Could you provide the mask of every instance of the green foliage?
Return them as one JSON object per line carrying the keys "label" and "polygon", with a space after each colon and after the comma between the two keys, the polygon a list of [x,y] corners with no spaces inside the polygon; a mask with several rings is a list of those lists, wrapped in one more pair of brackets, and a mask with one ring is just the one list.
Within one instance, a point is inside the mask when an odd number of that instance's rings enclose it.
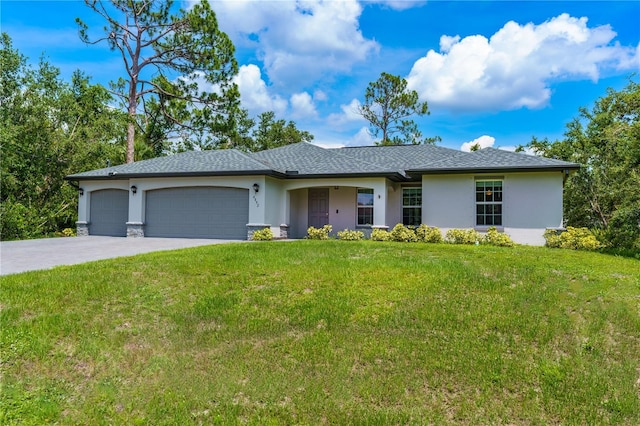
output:
{"label": "green foliage", "polygon": [[290,121],[287,124],[284,119],[276,120],[274,112],[269,111],[259,115],[257,127],[253,130],[251,144],[240,148],[251,152],[255,152],[301,142],[308,142],[313,140],[313,136],[309,132],[303,131],[297,129],[294,122]]}
{"label": "green foliage", "polygon": [[310,142],[314,137],[311,133],[298,129],[293,121],[286,122],[282,119],[275,120],[275,113],[270,111],[259,114],[257,125],[255,119],[249,118],[248,111],[241,108],[235,118],[234,131],[226,137],[214,140],[207,140],[197,143],[191,140],[182,140],[174,146],[173,152],[182,152],[195,149],[207,150],[212,149],[236,149],[247,152],[256,152],[301,142]]}
{"label": "green foliage", "polygon": [[546,242],[546,246],[552,248],[558,248],[578,250],[594,250],[604,247],[589,230],[588,228],[577,228],[568,226],[566,231],[558,233],[557,231],[549,229],[545,231],[544,236]]}
{"label": "green foliage", "polygon": [[337,232],[338,239],[348,241],[358,241],[363,239],[365,234],[361,231],[345,229],[345,230]]}
{"label": "green foliage", "polygon": [[415,230],[417,241],[428,243],[439,243],[443,242],[442,234],[439,228],[435,227],[430,227],[424,224],[420,224]]}
{"label": "green foliage", "polygon": [[61,231],[57,233],[56,232],[56,236],[63,237],[75,237],[76,235],[76,230],[73,228],[66,228]]}
{"label": "green foliage", "polygon": [[391,236],[390,232],[384,229],[378,228],[373,228],[370,237],[371,240],[376,241],[391,241]]}
{"label": "green foliage", "polygon": [[457,244],[477,244],[482,240],[482,236],[478,232],[473,229],[451,229],[446,232],[445,239],[446,243]]}
{"label": "green foliage", "polygon": [[604,240],[610,246],[616,248],[623,248],[640,250],[640,203],[639,205],[626,207],[617,209],[612,215],[604,234]]}
{"label": "green foliage", "polygon": [[370,132],[372,136],[377,137],[381,134],[381,140],[376,142],[377,145],[390,145],[413,144],[434,143],[440,140],[440,137],[428,138],[423,138],[422,134],[418,129],[417,124],[408,117],[416,115],[421,116],[430,114],[427,102],[420,102],[417,91],[407,89],[407,81],[401,77],[382,72],[378,80],[369,84],[365,93],[365,101],[358,111],[370,124]]}
{"label": "green foliage", "polygon": [[269,241],[273,240],[274,236],[272,231],[271,228],[267,227],[253,232],[251,239],[255,241]]}
{"label": "green foliage", "polygon": [[640,238],[640,225],[638,221],[640,201],[640,85],[631,80],[628,85],[620,91],[608,90],[606,95],[598,99],[591,110],[581,107],[578,117],[568,124],[564,139],[553,142],[534,138],[526,147],[544,156],[582,164],[580,170],[568,177],[564,192],[564,215],[567,226],[606,229],[607,245],[619,248],[631,248],[638,246]]}
{"label": "green foliage", "polygon": [[405,226],[401,223],[397,223],[394,227],[390,232],[390,240],[398,242],[414,242],[419,241],[415,231]]}
{"label": "green foliage", "polygon": [[332,230],[332,225],[325,225],[321,228],[309,227],[307,231],[307,239],[316,240],[328,240],[330,234]]}
{"label": "green foliage", "polygon": [[[173,1],[154,2],[114,1],[112,6],[102,1],[85,0],[86,5],[105,21],[104,34],[95,38],[90,37],[88,26],[77,17],[81,40],[90,45],[105,41],[111,50],[116,50],[123,61],[123,74],[127,76],[112,82],[112,90],[117,93],[130,119],[127,129],[127,162],[134,161],[135,133],[145,131],[145,139],[158,154],[168,140],[177,139],[183,147],[204,146],[215,146],[235,137],[241,112],[238,88],[233,81],[238,69],[233,44],[227,35],[219,29],[216,15],[206,0],[196,3],[188,10],[181,9],[174,14]],[[201,81],[217,89],[208,91],[199,86]]]}
{"label": "green foliage", "polygon": [[1,78],[0,83],[0,142],[2,153],[0,176],[2,186],[0,214],[1,218],[1,236],[2,240],[42,237],[74,225],[77,213],[77,190],[63,180],[64,176],[80,171],[103,167],[108,160],[115,164],[124,161],[123,136],[127,116],[110,108],[111,97],[104,87],[90,84],[88,78],[79,72],[74,73],[70,85],[59,78],[60,71],[42,59],[36,70],[27,65],[26,58],[13,48],[9,35],[2,33],[0,59]]}
{"label": "green foliage", "polygon": [[495,246],[508,247],[513,247],[514,243],[508,235],[504,233],[499,232],[495,226],[493,226],[488,229],[486,233],[482,239],[482,243]]}

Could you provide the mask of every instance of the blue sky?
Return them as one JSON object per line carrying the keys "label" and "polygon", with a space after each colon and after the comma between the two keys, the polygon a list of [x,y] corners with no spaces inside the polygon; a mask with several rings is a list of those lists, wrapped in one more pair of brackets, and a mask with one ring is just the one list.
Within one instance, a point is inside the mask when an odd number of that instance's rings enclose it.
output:
{"label": "blue sky", "polygon": [[[625,86],[631,74],[640,72],[640,1],[402,1],[279,1],[212,1],[221,29],[229,34],[236,47],[240,71],[237,77],[244,107],[253,115],[270,110],[315,135],[314,143],[324,146],[371,145],[373,141],[367,132],[367,124],[355,112],[369,82],[376,80],[382,71],[402,76],[430,105],[431,115],[416,120],[425,136],[441,136],[443,146],[460,149],[477,140],[483,145],[509,149],[530,141],[531,137],[561,139],[567,122],[577,116],[579,106],[590,106],[610,88],[618,90]],[[86,72],[94,83],[104,83],[123,75],[120,57],[103,46],[86,46],[79,40],[74,19],[80,17],[97,31],[103,24],[81,1],[1,1],[0,6],[0,28],[11,36],[15,47],[35,64],[42,54],[68,78],[76,68]]]}

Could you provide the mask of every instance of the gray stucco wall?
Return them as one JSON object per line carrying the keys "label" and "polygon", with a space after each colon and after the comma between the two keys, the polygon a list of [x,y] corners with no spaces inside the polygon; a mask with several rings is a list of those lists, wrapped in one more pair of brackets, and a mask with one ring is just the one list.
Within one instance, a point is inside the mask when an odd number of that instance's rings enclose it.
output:
{"label": "gray stucco wall", "polygon": [[290,238],[303,238],[306,234],[308,219],[308,189],[302,189],[290,191],[290,219],[289,228]]}
{"label": "gray stucco wall", "polygon": [[339,186],[337,187],[331,187],[329,193],[329,223],[332,225],[334,234],[339,231],[346,229],[350,229],[352,230],[356,228],[356,187]]}
{"label": "gray stucco wall", "polygon": [[269,224],[275,236],[279,236],[280,229],[280,225],[286,222],[285,219],[285,212],[283,211],[284,203],[283,199],[285,195],[281,182],[276,179],[268,178],[265,181],[264,189],[266,193],[264,198],[265,206],[265,224]]}
{"label": "gray stucco wall", "polygon": [[402,223],[402,185],[395,183],[397,184],[389,184],[387,194],[387,209],[386,213],[387,217],[387,225],[390,229],[398,223]]}
{"label": "gray stucco wall", "polygon": [[423,200],[422,222],[427,225],[443,228],[469,228],[474,227],[474,216],[475,208],[474,177],[470,175],[425,175],[422,180],[423,186],[422,196]]}
{"label": "gray stucco wall", "polygon": [[515,241],[522,244],[543,245],[544,241],[542,235],[547,227],[558,227],[562,225],[563,175],[559,172],[534,172],[530,173],[510,173],[502,175],[467,174],[463,175],[423,175],[423,223],[441,228],[443,234],[450,228],[475,228],[482,232],[483,228],[475,227],[475,179],[501,178],[503,182],[503,230]]}

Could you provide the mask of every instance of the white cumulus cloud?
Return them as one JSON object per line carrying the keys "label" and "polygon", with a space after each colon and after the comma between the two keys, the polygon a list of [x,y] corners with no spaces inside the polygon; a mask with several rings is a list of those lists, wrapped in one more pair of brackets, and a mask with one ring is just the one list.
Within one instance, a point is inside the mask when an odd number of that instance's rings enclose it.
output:
{"label": "white cumulus cloud", "polygon": [[371,135],[367,127],[363,127],[352,137],[351,137],[347,143],[347,146],[370,146],[374,145],[375,139]]}
{"label": "white cumulus cloud", "polygon": [[509,22],[488,39],[481,35],[462,37],[441,36],[439,52],[432,50],[415,62],[407,79],[409,88],[417,91],[421,99],[429,101],[431,105],[457,110],[506,110],[522,108],[541,108],[548,103],[551,95],[550,82],[559,79],[589,79],[597,81],[605,70],[640,70],[640,47],[624,47],[612,41],[617,35],[609,25],[588,28],[586,17],[577,18],[562,14],[538,25],[531,23],[521,25],[513,21]]}
{"label": "white cumulus cloud", "polygon": [[328,116],[327,120],[329,124],[335,127],[341,128],[350,123],[360,122],[365,120],[358,112],[361,105],[360,101],[358,99],[354,99],[348,104],[344,104],[340,106],[341,112],[339,113],[333,113]]}
{"label": "white cumulus cloud", "polygon": [[278,95],[270,94],[267,86],[262,77],[260,69],[254,64],[240,66],[238,74],[233,80],[238,86],[241,96],[242,105],[252,113],[256,114],[267,111],[274,111],[277,116],[281,115],[287,110],[287,101]]}
{"label": "white cumulus cloud", "polygon": [[470,152],[473,146],[478,145],[480,149],[489,147],[493,147],[495,142],[495,138],[487,135],[483,135],[471,141],[463,143],[460,149],[466,152]]}
{"label": "white cumulus cloud", "polygon": [[217,16],[221,29],[230,35],[235,44],[242,46],[252,46],[257,50],[259,58],[264,62],[265,70],[270,80],[276,85],[301,86],[310,83],[327,74],[349,71],[353,64],[363,61],[372,53],[379,49],[378,43],[364,37],[359,27],[359,18],[362,12],[362,6],[356,0],[334,1],[311,0],[307,1],[264,1],[235,0],[231,1],[217,1],[212,4]]}
{"label": "white cumulus cloud", "polygon": [[310,94],[306,92],[298,93],[292,95],[290,99],[291,109],[291,114],[293,118],[313,118],[317,116],[317,111],[313,100]]}

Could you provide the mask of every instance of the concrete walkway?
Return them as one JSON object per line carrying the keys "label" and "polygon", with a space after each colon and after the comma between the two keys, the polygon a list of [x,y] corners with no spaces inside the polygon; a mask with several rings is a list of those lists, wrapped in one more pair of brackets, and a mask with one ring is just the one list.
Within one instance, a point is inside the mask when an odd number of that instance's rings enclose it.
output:
{"label": "concrete walkway", "polygon": [[235,242],[240,241],[203,239],[165,238],[131,238],[117,237],[87,236],[82,237],[56,238],[0,242],[0,275],[5,275],[33,270],[48,269],[56,266],[78,264],[91,261],[165,250],[178,249],[199,246]]}

